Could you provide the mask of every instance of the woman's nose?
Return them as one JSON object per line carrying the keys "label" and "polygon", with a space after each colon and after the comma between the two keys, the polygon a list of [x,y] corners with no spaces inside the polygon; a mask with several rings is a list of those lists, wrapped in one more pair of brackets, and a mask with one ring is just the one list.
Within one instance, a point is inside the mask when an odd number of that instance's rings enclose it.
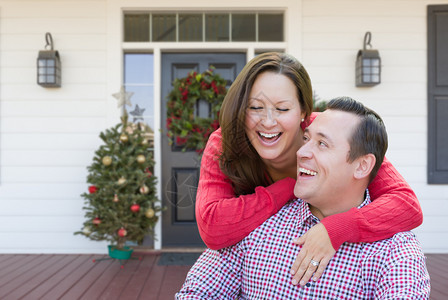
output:
{"label": "woman's nose", "polygon": [[263,124],[268,125],[273,125],[277,124],[277,116],[273,109],[266,109],[265,112],[262,117]]}

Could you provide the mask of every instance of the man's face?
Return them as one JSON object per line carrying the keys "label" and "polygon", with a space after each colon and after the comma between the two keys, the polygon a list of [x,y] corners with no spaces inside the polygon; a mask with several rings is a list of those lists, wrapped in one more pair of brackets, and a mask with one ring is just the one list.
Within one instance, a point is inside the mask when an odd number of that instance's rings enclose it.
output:
{"label": "man's face", "polygon": [[298,175],[296,184],[294,190],[295,195],[318,208],[334,204],[330,201],[338,201],[339,197],[343,196],[352,183],[354,171],[354,164],[347,161],[348,155],[350,150],[349,139],[355,127],[359,122],[359,118],[355,114],[334,110],[327,110],[321,113],[305,131],[304,136],[304,144],[297,152]]}

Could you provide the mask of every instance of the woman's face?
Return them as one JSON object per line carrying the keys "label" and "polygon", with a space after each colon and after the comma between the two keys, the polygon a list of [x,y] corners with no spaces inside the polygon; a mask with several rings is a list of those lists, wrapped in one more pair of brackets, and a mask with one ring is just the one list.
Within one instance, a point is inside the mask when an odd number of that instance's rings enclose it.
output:
{"label": "woman's face", "polygon": [[284,75],[268,71],[260,74],[256,79],[249,95],[248,104],[245,123],[246,127],[246,133],[250,141],[260,156],[267,164],[278,163],[293,159],[295,162],[295,153],[302,144],[302,135],[300,126],[301,120],[305,115],[301,110],[299,100],[297,94],[297,89],[292,80]]}

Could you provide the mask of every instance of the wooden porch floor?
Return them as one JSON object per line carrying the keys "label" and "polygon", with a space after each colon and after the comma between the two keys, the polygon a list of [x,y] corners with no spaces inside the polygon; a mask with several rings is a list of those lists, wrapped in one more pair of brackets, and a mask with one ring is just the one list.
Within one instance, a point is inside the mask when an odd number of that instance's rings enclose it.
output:
{"label": "wooden porch floor", "polygon": [[[140,257],[140,260],[128,260],[122,269],[118,261],[110,260],[92,262],[92,260],[107,257],[99,255],[46,255],[4,254],[0,256],[0,299],[30,299],[34,300],[39,299],[109,299],[161,299],[159,300],[174,299],[174,295],[180,288],[190,267],[191,266],[159,265],[160,253],[137,253],[133,253],[133,257]],[[431,279],[431,300],[448,300],[448,254],[427,254],[427,264]]]}

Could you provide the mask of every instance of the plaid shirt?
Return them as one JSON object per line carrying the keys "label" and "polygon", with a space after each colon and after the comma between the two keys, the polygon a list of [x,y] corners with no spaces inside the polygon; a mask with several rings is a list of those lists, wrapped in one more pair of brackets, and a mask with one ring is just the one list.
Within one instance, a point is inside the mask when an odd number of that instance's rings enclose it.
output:
{"label": "plaid shirt", "polygon": [[[236,245],[216,251],[208,249],[204,252],[191,269],[180,292],[176,294],[176,299],[398,299],[428,299],[430,290],[429,276],[425,264],[425,258],[420,245],[412,231],[395,234],[392,238],[371,243],[344,243],[333,257],[319,281],[309,283],[303,287],[291,285],[292,278],[289,271],[301,247],[293,244],[292,239],[303,234],[320,221],[310,211],[307,203],[299,199],[290,202]],[[369,193],[360,207],[370,203]]]}

